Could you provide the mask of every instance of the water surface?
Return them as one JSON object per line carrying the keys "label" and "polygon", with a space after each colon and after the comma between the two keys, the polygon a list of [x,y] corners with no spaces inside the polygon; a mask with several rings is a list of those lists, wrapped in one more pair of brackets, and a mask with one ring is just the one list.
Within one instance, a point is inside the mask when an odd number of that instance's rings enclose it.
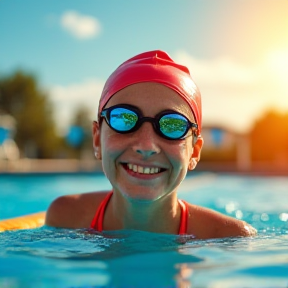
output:
{"label": "water surface", "polygon": [[[178,236],[125,230],[100,233],[87,229],[70,230],[45,227],[28,230],[8,231],[0,234],[0,287],[136,287],[279,287],[288,287],[288,206],[287,195],[288,179],[284,177],[265,178],[210,174],[203,173],[187,178],[183,183],[179,192],[179,197],[187,201],[214,209],[223,213],[246,221],[258,229],[258,236],[251,238],[232,238],[204,240],[196,240],[191,236]],[[72,175],[55,175],[34,176],[14,175],[0,176],[0,217],[7,218],[45,210],[55,197],[65,194],[94,191],[98,189],[110,189],[110,183],[101,175],[86,174]]]}

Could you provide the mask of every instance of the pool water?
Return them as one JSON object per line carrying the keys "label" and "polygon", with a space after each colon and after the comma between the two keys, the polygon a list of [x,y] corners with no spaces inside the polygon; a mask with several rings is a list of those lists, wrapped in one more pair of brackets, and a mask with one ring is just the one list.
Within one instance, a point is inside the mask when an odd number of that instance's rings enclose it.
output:
{"label": "pool water", "polygon": [[[205,240],[196,240],[191,236],[178,236],[125,230],[100,233],[87,229],[70,230],[45,227],[29,230],[7,231],[0,234],[0,287],[153,287],[275,287],[288,287],[288,177],[247,177],[205,173],[199,174],[195,173],[185,179],[179,192],[179,198],[214,209],[223,213],[246,221],[258,229],[258,235],[253,238],[230,238]],[[53,199],[59,195],[107,189],[111,186],[103,175],[85,174],[68,175],[62,174],[51,174],[49,175],[0,175],[0,218],[3,219],[45,210]]]}

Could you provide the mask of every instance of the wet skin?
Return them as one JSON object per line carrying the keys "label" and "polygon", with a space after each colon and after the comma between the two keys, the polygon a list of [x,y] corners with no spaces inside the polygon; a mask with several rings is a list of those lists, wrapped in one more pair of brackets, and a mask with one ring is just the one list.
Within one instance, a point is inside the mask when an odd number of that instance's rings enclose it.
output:
{"label": "wet skin", "polygon": [[[179,186],[185,177],[189,166],[192,169],[194,163],[198,161],[202,144],[201,139],[194,149],[192,143],[192,131],[189,131],[185,139],[181,140],[167,140],[156,134],[150,122],[145,122],[137,131],[127,134],[120,134],[112,130],[103,120],[101,126],[95,125],[94,129],[94,147],[101,155],[104,171],[113,186],[114,194],[112,201],[114,207],[114,213],[118,215],[117,219],[121,218],[126,227],[140,228],[145,230],[155,226],[155,218],[162,219],[161,227],[165,226],[169,214],[171,219],[169,226],[175,217],[179,218],[180,214],[176,193]],[[153,117],[163,110],[174,110],[186,116],[190,121],[195,122],[193,114],[188,105],[176,92],[162,85],[154,83],[140,83],[128,87],[116,93],[108,103],[105,108],[120,104],[130,104],[138,107],[146,117]],[[150,168],[160,172],[145,174],[140,172]],[[128,167],[133,166],[137,173]]]}
{"label": "wet skin", "polygon": [[[104,173],[111,183],[114,191],[105,213],[104,230],[132,229],[163,233],[177,234],[180,220],[180,209],[177,199],[177,190],[185,177],[188,170],[193,170],[199,160],[203,142],[200,136],[193,147],[193,140],[192,131],[189,131],[185,139],[171,141],[163,138],[156,134],[150,122],[145,122],[137,131],[126,134],[120,134],[112,130],[104,120],[100,123],[94,122],[93,129],[93,144],[95,152],[102,161]],[[160,84],[154,83],[140,83],[129,86],[118,92],[110,99],[105,108],[120,104],[128,104],[136,106],[141,110],[144,116],[152,117],[164,110],[174,110],[186,116],[191,122],[195,122],[193,114],[188,105],[176,92]],[[80,228],[89,227],[95,211],[106,194],[107,193],[90,193],[66,196],[57,199],[50,207],[47,214],[46,224],[57,227]],[[188,233],[203,239],[210,238],[236,236],[247,236],[255,234],[246,223],[208,209],[189,204]],[[72,215],[81,213],[82,217]]]}
{"label": "wet skin", "polygon": [[[104,172],[110,181],[116,193],[120,192],[124,196],[129,200],[148,201],[152,201],[168,195],[176,190],[186,175],[190,163],[193,157],[197,159],[199,153],[193,153],[192,136],[190,131],[185,139],[181,140],[167,140],[156,134],[151,123],[145,122],[137,131],[127,134],[120,134],[114,131],[103,120],[100,131],[101,139],[95,139],[95,146],[101,154]],[[162,85],[154,83],[139,83],[141,84],[132,85],[118,92],[107,104],[106,108],[119,104],[128,104],[136,106],[141,110],[144,116],[153,117],[160,112],[165,110],[172,109],[185,115],[191,121],[195,122],[192,112],[186,102],[174,91]],[[160,172],[152,174],[147,174],[135,172],[128,168],[128,164],[136,165],[145,168],[158,168]]]}

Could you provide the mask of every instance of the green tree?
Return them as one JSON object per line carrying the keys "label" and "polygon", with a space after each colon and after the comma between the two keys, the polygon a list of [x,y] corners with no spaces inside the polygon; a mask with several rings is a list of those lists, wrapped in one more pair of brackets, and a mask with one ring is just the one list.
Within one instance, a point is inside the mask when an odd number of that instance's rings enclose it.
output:
{"label": "green tree", "polygon": [[15,140],[22,153],[26,156],[41,158],[50,158],[56,156],[59,143],[59,138],[57,137],[55,124],[53,120],[52,107],[45,92],[41,90],[37,82],[37,78],[22,71],[18,71],[9,76],[1,77],[0,82],[0,109],[5,113],[12,115],[16,121],[16,131]]}

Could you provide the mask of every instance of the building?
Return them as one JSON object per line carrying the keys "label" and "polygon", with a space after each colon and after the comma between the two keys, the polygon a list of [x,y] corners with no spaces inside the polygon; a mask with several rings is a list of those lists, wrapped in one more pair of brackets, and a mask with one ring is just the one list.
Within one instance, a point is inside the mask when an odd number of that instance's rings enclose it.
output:
{"label": "building", "polygon": [[249,171],[251,167],[250,144],[249,137],[247,134],[243,134],[233,131],[226,127],[222,126],[204,125],[201,133],[204,140],[204,144],[201,156],[201,160],[199,164],[201,170],[203,169],[205,170],[228,171]]}

